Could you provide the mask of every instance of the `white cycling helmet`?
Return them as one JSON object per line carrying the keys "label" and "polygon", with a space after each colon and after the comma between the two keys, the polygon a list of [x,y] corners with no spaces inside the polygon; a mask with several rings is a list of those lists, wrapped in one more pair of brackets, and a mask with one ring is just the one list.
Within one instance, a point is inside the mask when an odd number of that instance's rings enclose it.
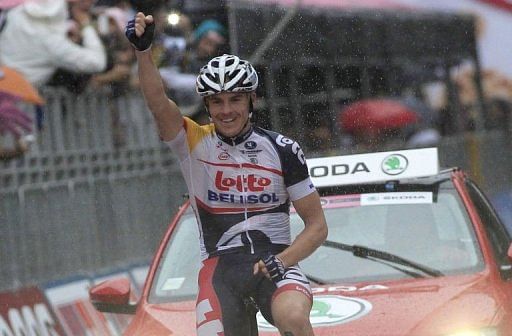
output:
{"label": "white cycling helmet", "polygon": [[234,55],[223,54],[224,55],[213,58],[206,65],[202,67],[196,81],[196,91],[201,97],[205,97],[217,94],[223,92],[250,92],[255,91],[258,85],[258,77],[256,72],[249,62]]}

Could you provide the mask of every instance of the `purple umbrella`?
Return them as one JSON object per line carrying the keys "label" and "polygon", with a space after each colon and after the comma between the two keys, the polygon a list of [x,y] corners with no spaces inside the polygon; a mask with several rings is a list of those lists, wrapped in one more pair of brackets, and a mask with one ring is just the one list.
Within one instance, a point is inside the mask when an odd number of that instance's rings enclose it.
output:
{"label": "purple umbrella", "polygon": [[17,139],[21,136],[23,132],[32,132],[32,119],[24,112],[17,107],[16,104],[19,99],[11,95],[0,92],[0,134],[7,133],[12,133]]}

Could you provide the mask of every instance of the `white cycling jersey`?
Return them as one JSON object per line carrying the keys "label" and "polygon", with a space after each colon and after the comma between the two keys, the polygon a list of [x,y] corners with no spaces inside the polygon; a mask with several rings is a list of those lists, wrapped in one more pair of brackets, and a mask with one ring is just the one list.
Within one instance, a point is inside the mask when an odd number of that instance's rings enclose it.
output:
{"label": "white cycling jersey", "polygon": [[193,208],[199,225],[201,254],[203,260],[209,257],[235,251],[241,248],[253,252],[291,245],[289,217],[290,202],[304,197],[315,191],[314,187],[309,175],[303,152],[296,142],[280,134],[252,126],[249,131],[235,139],[223,137],[215,132],[213,124],[201,126],[185,116],[183,128],[177,137],[166,143],[178,157],[181,169],[189,191],[190,201]]}

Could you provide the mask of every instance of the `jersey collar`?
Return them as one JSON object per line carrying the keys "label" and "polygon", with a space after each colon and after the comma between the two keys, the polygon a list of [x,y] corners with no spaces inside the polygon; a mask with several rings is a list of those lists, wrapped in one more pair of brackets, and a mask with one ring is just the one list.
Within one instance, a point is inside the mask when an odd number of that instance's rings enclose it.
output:
{"label": "jersey collar", "polygon": [[249,138],[253,131],[253,127],[251,124],[250,126],[245,132],[234,137],[227,137],[217,132],[216,133],[217,137],[224,142],[229,145],[234,146],[239,144],[245,141]]}

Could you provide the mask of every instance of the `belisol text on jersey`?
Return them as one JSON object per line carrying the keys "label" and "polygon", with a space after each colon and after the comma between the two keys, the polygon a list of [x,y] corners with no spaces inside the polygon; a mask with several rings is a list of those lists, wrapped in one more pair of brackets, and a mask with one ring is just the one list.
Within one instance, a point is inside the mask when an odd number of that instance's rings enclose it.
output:
{"label": "belisol text on jersey", "polygon": [[269,203],[279,203],[279,199],[276,193],[267,193],[255,194],[243,195],[227,193],[219,193],[208,189],[208,201],[214,201],[230,203],[248,204]]}

